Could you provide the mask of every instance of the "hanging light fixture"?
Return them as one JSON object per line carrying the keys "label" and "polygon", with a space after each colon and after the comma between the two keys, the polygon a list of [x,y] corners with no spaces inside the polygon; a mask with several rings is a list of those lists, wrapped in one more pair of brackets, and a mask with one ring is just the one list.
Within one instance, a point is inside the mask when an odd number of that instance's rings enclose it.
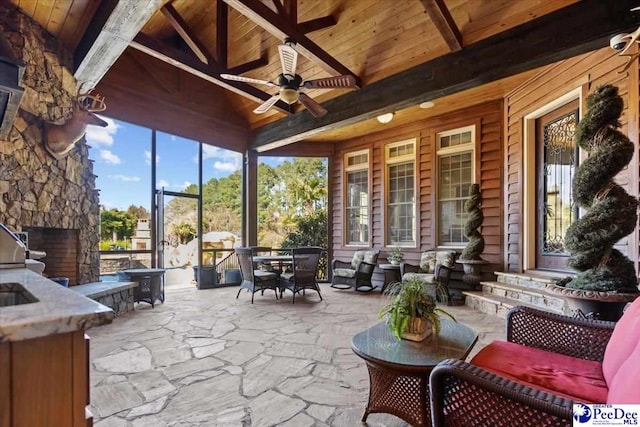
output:
{"label": "hanging light fixture", "polygon": [[390,122],[393,118],[395,113],[393,112],[389,112],[391,113],[388,113],[377,116],[377,119],[380,123],[385,124]]}

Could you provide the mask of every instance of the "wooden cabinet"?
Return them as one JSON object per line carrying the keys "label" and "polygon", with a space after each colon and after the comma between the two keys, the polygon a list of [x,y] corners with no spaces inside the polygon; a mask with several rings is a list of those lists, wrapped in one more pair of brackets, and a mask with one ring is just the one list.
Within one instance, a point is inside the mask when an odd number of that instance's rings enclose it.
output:
{"label": "wooden cabinet", "polygon": [[92,425],[92,419],[87,407],[89,403],[89,353],[88,338],[83,331],[77,331],[28,340],[0,344],[0,427],[76,427]]}

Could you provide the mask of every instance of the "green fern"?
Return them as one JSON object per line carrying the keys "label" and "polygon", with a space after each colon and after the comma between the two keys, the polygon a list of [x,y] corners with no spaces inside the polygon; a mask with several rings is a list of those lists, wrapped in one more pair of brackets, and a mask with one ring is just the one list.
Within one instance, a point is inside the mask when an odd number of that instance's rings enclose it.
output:
{"label": "green fern", "polygon": [[404,282],[396,282],[389,285],[385,292],[391,299],[389,303],[379,311],[379,318],[387,317],[387,323],[390,329],[395,336],[400,339],[407,328],[412,317],[416,317],[424,319],[432,323],[436,332],[439,333],[441,328],[440,314],[445,315],[456,321],[452,315],[444,310],[437,307],[436,301],[429,293],[428,285],[414,277]]}

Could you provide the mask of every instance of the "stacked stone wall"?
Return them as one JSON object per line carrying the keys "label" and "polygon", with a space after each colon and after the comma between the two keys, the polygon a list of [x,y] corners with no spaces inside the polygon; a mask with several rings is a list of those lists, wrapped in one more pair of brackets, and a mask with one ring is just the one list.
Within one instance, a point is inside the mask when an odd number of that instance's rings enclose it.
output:
{"label": "stacked stone wall", "polygon": [[72,73],[71,54],[38,24],[11,5],[0,6],[0,34],[8,40],[15,58],[26,63],[22,83],[25,91],[17,117],[8,135],[0,137],[0,221],[15,231],[21,231],[26,227],[37,227],[75,229],[79,231],[78,266],[78,283],[97,282],[99,275],[99,198],[95,186],[95,177],[86,142],[83,138],[67,156],[59,160],[54,159],[43,148],[44,133],[43,128],[46,121],[62,124],[73,114],[77,85]]}

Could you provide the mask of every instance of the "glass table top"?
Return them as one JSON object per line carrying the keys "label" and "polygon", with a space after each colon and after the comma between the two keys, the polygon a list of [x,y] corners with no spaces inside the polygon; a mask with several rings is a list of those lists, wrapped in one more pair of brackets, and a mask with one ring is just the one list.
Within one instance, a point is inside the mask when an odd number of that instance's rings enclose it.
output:
{"label": "glass table top", "polygon": [[464,324],[457,323],[446,317],[441,317],[442,328],[439,334],[433,334],[423,341],[417,342],[396,338],[390,330],[384,321],[377,324],[355,335],[352,341],[352,348],[355,353],[366,359],[374,359],[384,362],[415,367],[433,367],[444,359],[453,358],[463,359],[474,345],[478,337],[477,333]]}

